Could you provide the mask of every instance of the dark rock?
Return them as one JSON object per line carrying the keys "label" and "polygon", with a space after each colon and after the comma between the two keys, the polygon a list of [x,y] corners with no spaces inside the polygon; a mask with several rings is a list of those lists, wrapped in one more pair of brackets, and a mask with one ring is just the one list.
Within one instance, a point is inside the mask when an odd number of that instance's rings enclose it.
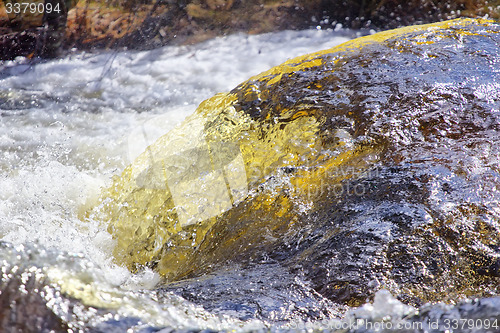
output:
{"label": "dark rock", "polygon": [[353,306],[361,304],[377,290],[385,287],[407,303],[416,305],[437,300],[451,301],[463,297],[499,294],[498,266],[500,234],[499,193],[500,86],[499,25],[490,21],[459,20],[432,25],[401,29],[356,40],[329,50],[291,60],[242,84],[226,95],[219,95],[203,103],[196,114],[180,128],[164,137],[133,163],[106,193],[103,219],[110,222],[110,231],[117,239],[116,258],[134,270],[146,264],[164,274],[168,281],[197,277],[235,264],[244,266],[256,262],[279,263],[309,281],[315,290],[332,301]]}

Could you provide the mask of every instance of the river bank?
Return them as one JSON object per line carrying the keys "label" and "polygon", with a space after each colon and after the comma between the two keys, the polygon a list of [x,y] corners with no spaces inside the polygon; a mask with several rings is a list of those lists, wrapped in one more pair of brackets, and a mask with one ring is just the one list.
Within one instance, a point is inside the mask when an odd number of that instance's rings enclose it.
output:
{"label": "river bank", "polygon": [[289,0],[285,1],[265,0],[236,1],[232,0],[135,1],[129,0],[103,1],[51,0],[45,2],[60,6],[62,11],[50,15],[37,11],[33,14],[7,14],[8,6],[0,7],[0,59],[11,59],[17,56],[38,57],[57,57],[74,48],[81,50],[126,48],[131,49],[151,49],[167,45],[193,44],[218,36],[239,32],[255,34],[275,31],[313,28],[324,29],[347,28],[384,30],[408,25],[434,22],[461,17],[479,17],[500,18],[500,0],[450,0],[437,2],[428,0],[394,1],[340,0],[333,1],[311,0]]}

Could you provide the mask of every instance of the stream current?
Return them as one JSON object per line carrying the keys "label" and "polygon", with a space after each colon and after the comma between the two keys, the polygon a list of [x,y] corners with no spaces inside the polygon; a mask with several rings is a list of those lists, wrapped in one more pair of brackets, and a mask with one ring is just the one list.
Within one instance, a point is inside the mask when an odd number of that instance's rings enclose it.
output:
{"label": "stream current", "polygon": [[[294,330],[388,331],[405,328],[407,332],[444,330],[443,319],[449,318],[448,326],[452,328],[455,320],[472,318],[479,321],[462,325],[463,331],[495,331],[500,323],[493,319],[500,317],[500,299],[466,300],[458,305],[429,305],[420,309],[405,305],[383,289],[359,308],[340,307],[314,293],[298,275],[294,282],[305,290],[301,293],[275,294],[275,288],[256,290],[255,297],[260,301],[256,305],[233,298],[216,305],[203,307],[194,301],[183,298],[180,294],[190,293],[201,298],[210,291],[200,279],[189,286],[160,293],[156,291],[161,278],[148,268],[135,274],[113,262],[113,238],[99,221],[82,221],[81,214],[96,204],[101,190],[111,184],[113,176],[118,174],[148,146],[194,111],[199,103],[221,91],[228,91],[246,79],[296,56],[332,47],[355,36],[355,32],[310,30],[250,36],[241,34],[219,38],[193,46],[167,47],[146,52],[126,51],[94,54],[78,53],[58,60],[29,64],[21,59],[0,64],[0,226],[2,273],[0,321],[3,329],[34,311],[38,313],[44,309],[50,314],[44,322],[26,322],[26,329],[73,331],[118,332],[129,330],[140,332],[183,330],[207,330],[271,331]],[[232,273],[215,277],[209,283],[239,289],[244,293],[252,293],[260,272],[257,268],[236,276]],[[6,302],[9,288],[16,284],[10,283],[17,274],[24,288],[30,285],[39,292],[40,303],[29,301]],[[277,267],[276,276],[287,275]],[[280,283],[280,279],[271,282],[264,277],[264,283]],[[482,301],[481,308],[471,305]],[[308,313],[304,320],[300,313]],[[441,327],[433,327],[439,320]]]}

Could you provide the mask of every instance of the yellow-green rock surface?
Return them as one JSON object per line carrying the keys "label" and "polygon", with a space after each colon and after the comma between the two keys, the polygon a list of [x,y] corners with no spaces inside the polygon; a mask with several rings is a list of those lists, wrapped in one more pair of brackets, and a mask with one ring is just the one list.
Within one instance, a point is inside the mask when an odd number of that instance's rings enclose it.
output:
{"label": "yellow-green rock surface", "polygon": [[198,276],[229,265],[246,265],[258,262],[277,262],[310,281],[317,292],[335,301],[355,306],[384,286],[407,302],[416,304],[437,299],[445,300],[467,295],[488,295],[498,293],[500,256],[500,134],[500,26],[493,21],[461,19],[433,24],[403,28],[356,39],[328,50],[296,58],[249,79],[230,92],[217,95],[201,104],[195,113],[179,126],[152,145],[103,192],[101,204],[91,214],[106,223],[116,242],[114,251],[115,261],[135,270],[148,266],[158,271],[169,281]]}

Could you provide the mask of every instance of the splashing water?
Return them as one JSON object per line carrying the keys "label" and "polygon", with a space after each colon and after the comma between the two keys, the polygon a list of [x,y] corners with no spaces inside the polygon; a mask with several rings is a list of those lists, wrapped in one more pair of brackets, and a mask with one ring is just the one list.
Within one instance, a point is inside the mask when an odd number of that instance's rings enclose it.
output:
{"label": "splashing water", "polygon": [[[312,257],[307,270],[289,270],[262,255],[250,258],[255,264],[215,272],[165,285],[158,274],[147,268],[134,273],[114,262],[113,250],[119,247],[100,218],[81,218],[98,203],[101,189],[109,187],[118,174],[153,142],[194,111],[200,102],[220,91],[227,91],[245,79],[295,56],[331,47],[349,39],[333,31],[284,32],[259,36],[235,35],[188,47],[169,47],[153,51],[74,55],[60,60],[28,65],[19,60],[2,64],[0,98],[0,148],[3,157],[0,161],[0,258],[2,265],[0,304],[10,304],[8,320],[23,328],[36,327],[38,331],[89,330],[103,332],[175,330],[288,331],[332,330],[349,331],[451,331],[456,320],[461,320],[463,331],[495,331],[500,319],[500,298],[468,299],[457,305],[428,305],[418,308],[404,304],[383,289],[376,293],[372,302],[355,299],[359,308],[333,304],[314,283],[327,279],[335,281],[335,261],[363,265],[363,255],[378,255],[378,243],[353,236],[359,231],[373,234],[376,241],[393,241],[399,216],[412,216],[418,219],[407,226],[429,225],[433,217],[427,214],[421,222],[410,207],[387,206],[385,211],[398,213],[381,223],[379,211],[370,207],[370,193],[362,203],[353,195],[346,200],[351,207],[332,202],[328,194],[316,193],[320,204],[326,203],[352,214],[355,227],[342,241],[357,243],[347,245],[347,258],[337,258],[330,238],[338,231],[331,229],[329,212],[318,210],[318,218],[326,222],[316,230],[303,229],[305,236],[283,245],[296,246],[296,258]],[[187,226],[223,212],[249,194],[246,184],[226,183],[227,189],[235,190],[227,197],[217,197],[214,179],[206,179],[209,200],[222,202],[214,212],[189,203],[180,194],[185,184],[169,178],[174,184],[170,191],[174,201],[182,203],[187,213],[178,215],[180,225]],[[381,152],[362,137],[357,141],[349,130],[353,123],[346,117],[332,136],[334,147],[343,147],[336,158],[327,157],[326,167],[348,161],[353,151],[369,163],[377,162]],[[363,106],[372,113],[373,128],[404,148],[419,136],[396,117],[377,117],[383,97],[372,93]],[[304,128],[317,126],[312,118],[294,119],[294,114],[284,112],[280,121],[288,122],[286,149],[296,149],[300,157],[304,141],[310,149],[317,138]],[[276,192],[288,178],[309,189],[315,177],[304,170],[280,167],[283,177],[269,178],[261,187],[276,198],[256,200],[256,207],[273,201],[285,205],[290,203]],[[474,166],[461,173],[491,176],[495,185],[497,149],[491,145],[463,158]],[[405,178],[393,167],[352,180],[364,186],[376,180],[382,194],[386,185],[396,195],[405,194]],[[190,116],[191,132],[184,136],[184,147],[194,147],[200,171],[212,156],[203,161],[202,141],[203,125]],[[446,196],[452,189],[431,179],[428,198],[431,206],[441,212],[452,212],[454,208]],[[261,110],[251,97],[256,93],[260,102],[273,102],[273,96],[258,95],[266,89],[243,85],[240,107],[258,119]],[[472,86],[483,110],[497,106],[498,83],[482,81]],[[211,234],[239,232],[240,227],[272,243],[272,233],[258,235],[268,215],[256,216],[262,225],[245,225],[236,209],[234,231],[220,226],[211,230]],[[377,61],[370,80],[354,62],[344,67],[361,86],[382,80]],[[445,168],[417,171],[407,168],[419,178],[432,177],[455,183],[462,181]],[[434,88],[428,96],[431,108],[453,88],[424,75],[421,82],[428,80]],[[356,102],[356,91],[346,90],[329,98],[340,106],[351,98]],[[271,149],[262,163],[275,170],[274,160],[283,160],[278,149]],[[209,241],[196,265],[209,267],[212,248]],[[307,82],[307,89],[322,89],[322,82],[309,83],[306,71],[297,75],[297,80]],[[298,215],[311,211],[314,205],[294,200]],[[295,91],[291,91],[278,103],[294,105]],[[235,158],[224,172],[240,171],[241,162]],[[171,159],[168,141],[155,146]],[[469,201],[486,202],[465,190],[452,193],[464,193]],[[333,259],[323,267],[314,265],[325,254]],[[365,277],[369,288],[381,286],[377,278]],[[265,151],[279,138],[278,134],[258,149]],[[235,242],[232,248],[246,250],[254,245]],[[493,217],[498,215],[492,195],[488,203]],[[22,319],[33,307],[41,317]],[[401,78],[391,85],[395,90],[407,87]],[[354,173],[363,173],[364,166],[354,159]],[[141,179],[154,185],[155,170]],[[448,130],[437,127],[438,134],[422,132],[424,136],[437,137]],[[352,272],[339,267],[339,282]],[[487,255],[495,256],[495,244],[488,243]],[[246,154],[250,157],[255,139],[250,137]],[[381,92],[388,84],[376,85],[369,92]],[[425,262],[415,270],[427,277]],[[402,150],[402,157],[412,161],[411,151]],[[411,60],[420,50],[414,49],[403,61]],[[234,146],[209,147],[231,152]],[[496,74],[484,71],[484,79],[496,78]],[[329,175],[335,180],[353,175]],[[267,86],[283,79],[280,73]],[[334,77],[324,76],[328,87]],[[312,249],[301,243],[316,242]],[[417,238],[409,237],[405,240],[417,244]],[[279,247],[270,256],[280,257]],[[487,231],[478,231],[488,241]],[[425,37],[415,45],[426,45]],[[492,124],[473,122],[486,128]],[[292,65],[287,74],[296,75]],[[278,220],[274,228],[279,232],[281,227]],[[409,46],[403,43],[397,46],[403,50]],[[306,67],[318,64],[312,59]],[[356,144],[368,148],[355,150]],[[430,109],[427,119],[434,120]],[[335,291],[342,297],[342,287]],[[495,273],[493,264],[488,274]],[[485,61],[492,69],[496,65]]]}
{"label": "splashing water", "polygon": [[[149,145],[193,112],[201,101],[221,91],[227,91],[247,78],[295,56],[331,47],[348,40],[347,33],[311,30],[299,32],[283,32],[258,36],[236,35],[216,39],[194,46],[167,47],[147,52],[121,52],[94,54],[75,54],[62,59],[30,65],[21,60],[4,62],[0,68],[0,152],[0,235],[2,240],[16,246],[16,250],[4,250],[24,253],[21,246],[33,244],[49,251],[47,255],[35,255],[33,264],[49,269],[46,275],[57,280],[64,280],[73,257],[77,261],[84,260],[92,267],[90,275],[106,288],[119,287],[134,290],[155,287],[159,279],[156,273],[147,270],[133,275],[125,268],[113,263],[111,254],[114,242],[104,226],[97,221],[82,222],[79,216],[95,204],[102,188],[110,184],[112,176],[119,173]],[[70,253],[63,270],[54,263],[56,257]],[[18,260],[13,259],[9,267],[14,267]]]}

